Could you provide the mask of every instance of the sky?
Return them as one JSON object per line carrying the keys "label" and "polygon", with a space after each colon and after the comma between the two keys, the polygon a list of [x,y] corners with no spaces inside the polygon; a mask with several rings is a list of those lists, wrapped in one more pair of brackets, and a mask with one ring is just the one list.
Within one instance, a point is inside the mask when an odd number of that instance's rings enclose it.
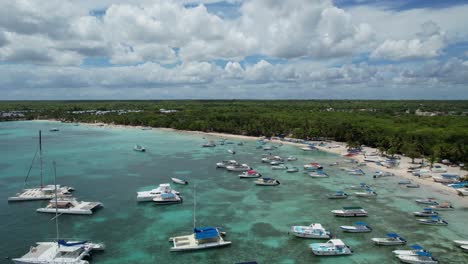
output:
{"label": "sky", "polygon": [[468,0],[216,0],[46,0],[0,0],[0,100],[30,100],[143,99],[441,99],[468,99]]}

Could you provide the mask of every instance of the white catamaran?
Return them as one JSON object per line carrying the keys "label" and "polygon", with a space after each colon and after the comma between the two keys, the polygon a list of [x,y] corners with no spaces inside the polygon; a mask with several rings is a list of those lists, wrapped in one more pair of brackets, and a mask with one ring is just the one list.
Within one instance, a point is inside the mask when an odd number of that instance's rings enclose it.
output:
{"label": "white catamaran", "polygon": [[[55,210],[56,233],[57,237],[56,241],[50,242],[37,242],[35,246],[31,247],[28,253],[19,258],[14,258],[13,261],[16,264],[88,264],[89,262],[83,259],[89,256],[92,251],[100,250],[104,250],[104,245],[102,244],[85,241],[67,241],[59,239],[58,212],[58,208],[56,205]],[[55,203],[58,204],[58,186],[55,189]],[[54,175],[55,173],[55,163],[54,161]]]}
{"label": "white catamaran", "polygon": [[[43,167],[42,146],[42,142],[41,131],[39,131],[39,149],[40,171],[40,186],[35,188],[26,188],[21,191],[14,196],[8,198],[9,202],[23,201],[46,200],[50,200],[55,197],[54,192],[56,188],[59,196],[65,196],[70,194],[70,192],[74,190],[72,187],[63,186],[57,185],[58,186],[52,185],[43,185]],[[25,185],[31,171],[34,161],[36,157],[37,153],[34,157],[29,170],[27,176],[25,180]]]}

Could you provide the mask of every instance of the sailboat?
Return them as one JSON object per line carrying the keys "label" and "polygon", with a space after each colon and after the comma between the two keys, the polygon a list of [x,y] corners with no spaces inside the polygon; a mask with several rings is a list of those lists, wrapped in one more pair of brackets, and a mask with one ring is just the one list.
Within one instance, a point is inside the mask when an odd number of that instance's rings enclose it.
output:
{"label": "sailboat", "polygon": [[[57,187],[59,196],[65,196],[71,194],[69,193],[75,189],[67,186],[45,185],[43,183],[43,167],[42,148],[42,144],[41,131],[39,131],[39,149],[40,171],[40,186],[35,188],[26,188],[21,191],[14,196],[8,198],[8,202],[23,201],[46,200],[54,199],[54,191]],[[25,185],[31,171],[32,165],[37,154],[37,152],[34,157],[29,170],[27,176],[25,180]]]}
{"label": "sailboat", "polygon": [[[105,246],[102,244],[85,241],[68,241],[59,239],[58,208],[56,205],[55,215],[56,229],[56,241],[50,242],[37,242],[35,246],[31,247],[28,253],[19,258],[14,258],[13,262],[17,264],[84,264],[88,264],[89,262],[83,259],[89,256],[92,251],[104,250]],[[58,194],[58,187],[55,183],[54,194],[55,203],[57,204]],[[56,179],[56,169],[55,162],[53,162],[54,170],[54,184]]]}
{"label": "sailboat", "polygon": [[222,236],[222,233],[218,227],[196,227],[196,198],[195,187],[194,189],[194,202],[193,225],[193,233],[189,235],[179,236],[175,237],[171,237],[169,240],[173,243],[173,247],[170,248],[170,251],[174,252],[179,251],[188,251],[219,247],[230,245],[232,241],[225,241]]}

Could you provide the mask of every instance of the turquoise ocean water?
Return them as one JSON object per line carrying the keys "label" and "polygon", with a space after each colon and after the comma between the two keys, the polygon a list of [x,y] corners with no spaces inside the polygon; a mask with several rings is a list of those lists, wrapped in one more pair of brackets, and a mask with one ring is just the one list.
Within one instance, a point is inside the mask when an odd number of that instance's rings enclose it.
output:
{"label": "turquoise ocean water", "polygon": [[[80,126],[45,121],[41,122],[0,122],[0,202],[0,251],[0,263],[11,263],[7,258],[17,257],[26,253],[35,242],[52,240],[56,236],[53,215],[36,213],[35,209],[44,206],[47,201],[8,203],[7,197],[13,195],[24,186],[24,180],[37,147],[37,131],[42,128],[46,182],[52,183],[52,159],[57,162],[58,183],[75,187],[75,195],[79,200],[103,202],[105,207],[91,216],[60,216],[60,237],[86,239],[105,243],[107,248],[103,253],[93,254],[92,262],[105,264],[122,263],[230,263],[255,260],[259,263],[399,263],[390,251],[400,247],[380,247],[372,244],[371,237],[384,237],[386,233],[395,232],[406,238],[409,244],[417,243],[432,251],[441,263],[468,263],[468,255],[452,244],[452,239],[468,239],[468,208],[462,208],[441,214],[450,224],[446,227],[417,225],[411,212],[423,209],[412,200],[437,194],[428,194],[426,189],[408,189],[397,186],[398,178],[390,177],[373,180],[369,169],[366,176],[351,176],[327,164],[343,158],[324,152],[304,152],[296,147],[284,145],[271,152],[286,157],[293,154],[300,159],[286,165],[299,167],[311,161],[320,162],[331,177],[322,179],[311,178],[301,172],[288,174],[283,171],[275,171],[260,161],[265,151],[256,149],[256,141],[246,141],[245,146],[227,145],[207,149],[199,146],[207,140],[220,138],[166,131]],[[199,226],[222,226],[228,234],[226,239],[233,242],[230,247],[187,253],[171,253],[168,238],[175,235],[189,234],[192,228],[194,184],[197,192],[197,222]],[[321,240],[295,238],[287,233],[291,225],[307,225],[311,223],[321,223],[354,250],[353,256],[337,257],[315,257],[307,246]],[[136,202],[136,191],[152,189],[161,183],[170,182],[170,177],[186,178],[191,183],[186,186],[172,185],[185,198],[182,204],[163,206]],[[279,179],[282,185],[274,187],[255,186],[252,179],[238,179],[237,174],[216,168],[215,163],[225,159],[233,159],[250,165],[264,175]],[[371,184],[378,194],[377,198],[352,198],[345,200],[327,200],[326,194],[361,182]],[[336,218],[329,211],[345,206],[362,206],[370,213],[368,218]],[[338,226],[350,224],[355,221],[365,221],[375,229],[371,233],[347,234],[340,231]],[[35,161],[28,186],[38,185],[39,164]],[[136,143],[144,145],[148,153],[141,153],[131,150]],[[236,155],[228,154],[227,148],[235,148]],[[58,127],[60,132],[48,132],[51,127]]]}

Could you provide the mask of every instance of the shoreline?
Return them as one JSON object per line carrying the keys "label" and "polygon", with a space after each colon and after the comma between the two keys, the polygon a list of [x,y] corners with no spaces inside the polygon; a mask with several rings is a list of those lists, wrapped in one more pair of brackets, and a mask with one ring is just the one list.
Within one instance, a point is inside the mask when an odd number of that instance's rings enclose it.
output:
{"label": "shoreline", "polygon": [[[400,156],[400,164],[394,168],[388,168],[378,165],[373,162],[365,162],[363,153],[350,157],[344,157],[343,153],[347,153],[346,144],[342,142],[332,141],[326,143],[336,146],[332,148],[317,145],[316,148],[321,151],[338,155],[339,160],[350,159],[360,162],[366,163],[366,167],[374,171],[390,172],[400,179],[406,179],[418,184],[423,188],[430,189],[430,194],[435,193],[440,196],[443,196],[444,200],[452,202],[456,202],[456,206],[460,206],[464,208],[468,208],[468,200],[463,196],[459,196],[455,189],[443,184],[435,182],[431,177],[425,178],[419,178],[406,171],[411,164],[411,158]],[[202,135],[223,138],[227,138],[243,140],[250,140],[254,141],[259,139],[259,137],[239,135],[216,132],[208,132],[184,130],[179,130],[171,128],[153,128],[152,126],[151,130],[156,130],[181,133],[195,135]],[[101,123],[94,123],[76,122],[77,124],[95,127],[100,127],[134,129],[142,129],[146,127],[142,126],[120,125]],[[461,177],[468,173],[459,167],[451,167],[438,163],[434,163],[434,165],[440,165],[447,169],[447,173],[457,174]],[[278,139],[268,140],[268,142],[280,143],[298,147],[304,147],[308,144],[276,140]],[[376,148],[364,147],[362,152],[366,153],[379,152]],[[60,122],[62,121],[51,119],[31,121],[45,121]],[[430,173],[436,175],[441,173]],[[316,140],[311,142],[318,143]],[[381,180],[375,179],[371,178],[371,180]],[[354,176],[357,177],[364,177],[362,176]]]}

